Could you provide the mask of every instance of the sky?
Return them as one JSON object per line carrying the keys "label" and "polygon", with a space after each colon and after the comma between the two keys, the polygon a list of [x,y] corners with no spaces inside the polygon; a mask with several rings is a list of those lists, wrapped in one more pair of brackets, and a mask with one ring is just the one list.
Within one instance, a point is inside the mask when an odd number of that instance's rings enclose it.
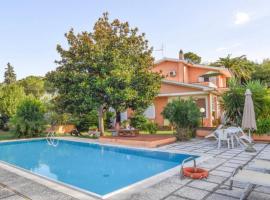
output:
{"label": "sky", "polygon": [[14,66],[18,79],[31,75],[43,75],[57,67],[54,61],[60,59],[56,49],[56,44],[67,45],[64,35],[70,28],[74,28],[75,32],[91,31],[96,20],[105,12],[109,12],[111,20],[117,18],[123,21],[128,21],[132,27],[138,27],[140,31],[146,33],[146,37],[154,49],[153,55],[157,59],[164,57],[177,58],[180,48],[185,52],[191,51],[196,53],[202,57],[203,62],[215,61],[220,57],[224,57],[228,54],[235,56],[245,55],[250,59],[259,62],[270,56],[270,0],[225,0],[221,1],[213,0],[48,0],[44,1],[38,0],[6,0],[0,2],[0,80],[3,80],[4,70],[8,61]]}

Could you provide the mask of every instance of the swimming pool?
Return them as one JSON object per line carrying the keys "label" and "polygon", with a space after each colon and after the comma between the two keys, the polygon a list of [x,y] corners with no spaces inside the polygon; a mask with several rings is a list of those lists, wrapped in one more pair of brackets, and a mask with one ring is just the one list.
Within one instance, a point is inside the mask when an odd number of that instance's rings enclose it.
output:
{"label": "swimming pool", "polygon": [[183,154],[177,154],[164,152],[143,150],[132,148],[125,148],[91,143],[77,142],[64,140],[60,140],[56,147],[49,145],[45,139],[35,140],[9,142],[0,143],[0,160],[24,169],[31,171],[31,172],[45,177],[83,190],[98,196],[103,196],[120,189],[175,167],[179,165],[185,159],[193,155]]}

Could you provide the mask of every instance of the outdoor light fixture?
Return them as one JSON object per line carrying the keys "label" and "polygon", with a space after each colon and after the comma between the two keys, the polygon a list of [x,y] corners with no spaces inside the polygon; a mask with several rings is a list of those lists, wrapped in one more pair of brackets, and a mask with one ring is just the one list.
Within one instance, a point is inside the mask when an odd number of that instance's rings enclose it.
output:
{"label": "outdoor light fixture", "polygon": [[201,107],[200,110],[202,121],[201,127],[202,126],[203,128],[203,117],[205,112],[205,108]]}

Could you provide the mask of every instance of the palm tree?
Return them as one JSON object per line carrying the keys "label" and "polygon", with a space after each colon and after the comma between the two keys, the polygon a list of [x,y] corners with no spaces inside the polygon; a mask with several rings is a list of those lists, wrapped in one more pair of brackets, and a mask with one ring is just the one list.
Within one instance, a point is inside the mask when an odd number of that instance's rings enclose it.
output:
{"label": "palm tree", "polygon": [[214,63],[214,65],[221,66],[223,66],[231,70],[231,71],[238,80],[241,80],[241,82],[245,82],[250,79],[253,72],[254,71],[255,63],[252,62],[247,59],[245,55],[244,55],[237,57],[231,57],[231,54],[230,54],[223,58],[219,58],[219,60]]}

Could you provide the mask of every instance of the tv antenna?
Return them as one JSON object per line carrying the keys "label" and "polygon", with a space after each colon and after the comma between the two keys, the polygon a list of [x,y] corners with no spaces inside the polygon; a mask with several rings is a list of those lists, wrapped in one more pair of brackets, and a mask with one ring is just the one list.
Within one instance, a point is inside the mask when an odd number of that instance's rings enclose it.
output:
{"label": "tv antenna", "polygon": [[163,58],[164,56],[165,48],[163,44],[163,42],[160,49],[154,49],[154,51],[158,51],[161,52]]}

